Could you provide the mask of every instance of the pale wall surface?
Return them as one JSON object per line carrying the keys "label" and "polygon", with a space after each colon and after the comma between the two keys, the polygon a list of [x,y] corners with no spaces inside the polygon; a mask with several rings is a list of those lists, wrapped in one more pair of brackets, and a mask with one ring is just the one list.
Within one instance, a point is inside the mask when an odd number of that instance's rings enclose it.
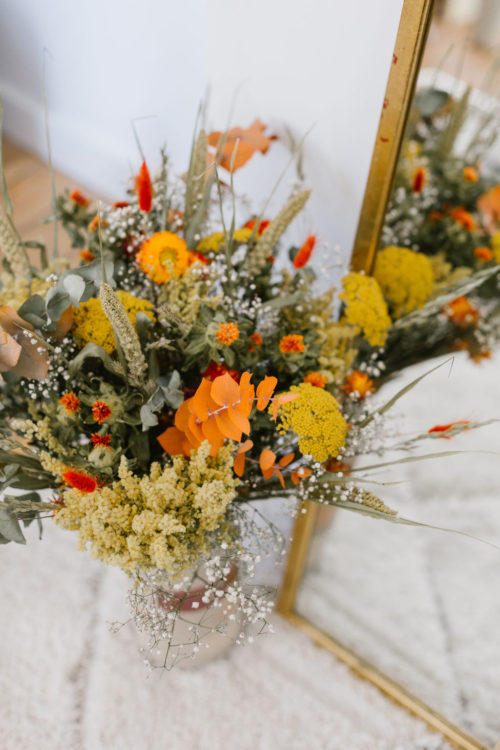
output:
{"label": "pale wall surface", "polygon": [[[297,232],[317,231],[322,240],[341,245],[345,257],[350,256],[403,0],[309,0],[253,0],[191,0],[184,2],[169,0],[105,0],[75,4],[62,0],[0,0],[0,91],[5,101],[7,134],[22,145],[44,155],[42,88],[43,47],[51,51],[46,70],[55,165],[99,194],[115,198],[121,193],[130,169],[136,169],[139,161],[130,125],[131,118],[156,114],[155,118],[137,123],[148,160],[154,166],[157,149],[165,140],[178,170],[184,171],[197,107],[210,84],[209,126],[224,128],[236,88],[233,123],[247,125],[257,116],[271,124],[275,132],[283,133],[285,122],[299,138],[313,126],[305,145],[305,169],[315,197]],[[236,186],[248,189],[259,199],[265,196],[289,156],[283,145],[274,145],[266,159],[254,159]],[[282,196],[289,188],[293,173],[283,186]]]}

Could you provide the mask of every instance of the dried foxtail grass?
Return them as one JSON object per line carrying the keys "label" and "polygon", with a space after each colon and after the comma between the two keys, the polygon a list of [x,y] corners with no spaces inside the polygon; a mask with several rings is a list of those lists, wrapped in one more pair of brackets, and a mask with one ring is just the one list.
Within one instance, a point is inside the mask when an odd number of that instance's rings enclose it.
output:
{"label": "dried foxtail grass", "polygon": [[304,190],[295,194],[281,210],[275,218],[259,238],[250,253],[248,264],[249,271],[253,274],[258,274],[265,264],[273,249],[280,238],[294,219],[302,210],[310,197],[311,190]]}
{"label": "dried foxtail grass", "polygon": [[127,365],[130,383],[135,386],[144,389],[148,379],[147,375],[148,367],[142,351],[137,333],[130,320],[124,307],[116,293],[108,283],[102,283],[100,290],[100,297],[102,308],[112,327],[116,339],[116,343],[120,346]]}
{"label": "dried foxtail grass", "polygon": [[204,181],[203,177],[206,171],[207,165],[207,139],[205,131],[201,128],[194,142],[191,154],[190,164],[186,178],[186,186],[185,203],[184,222],[186,226],[189,226],[195,215],[197,209],[201,201],[200,195],[203,193]]}

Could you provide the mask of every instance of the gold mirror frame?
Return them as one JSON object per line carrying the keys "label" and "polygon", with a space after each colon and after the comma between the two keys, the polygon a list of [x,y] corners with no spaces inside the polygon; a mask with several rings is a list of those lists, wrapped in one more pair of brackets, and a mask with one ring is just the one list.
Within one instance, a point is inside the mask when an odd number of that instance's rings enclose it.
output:
{"label": "gold mirror frame", "polygon": [[[371,272],[377,252],[383,221],[416,84],[432,14],[434,0],[404,0],[382,112],[380,120],[351,260],[351,268],[356,271]],[[293,537],[276,608],[279,613],[310,636],[316,644],[327,649],[359,676],[373,684],[394,701],[425,722],[434,730],[442,734],[448,742],[461,750],[492,750],[450,722],[446,718],[409,692],[401,685],[382,673],[368,661],[360,657],[294,611],[296,596],[302,577],[320,506],[308,500],[300,510],[294,526]]]}

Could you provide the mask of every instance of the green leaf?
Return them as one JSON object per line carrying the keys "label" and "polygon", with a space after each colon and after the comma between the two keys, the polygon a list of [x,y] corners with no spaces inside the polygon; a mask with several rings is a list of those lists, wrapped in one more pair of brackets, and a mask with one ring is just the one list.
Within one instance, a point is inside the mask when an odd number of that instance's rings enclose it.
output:
{"label": "green leaf", "polygon": [[21,544],[25,544],[26,540],[20,526],[19,522],[15,516],[9,512],[8,508],[0,506],[0,534],[8,540]]}
{"label": "green leaf", "polygon": [[100,360],[104,368],[115,375],[118,375],[118,368],[119,366],[103,348],[93,342],[89,342],[70,362],[68,366],[68,371],[71,376],[76,375],[80,370],[82,366],[87,359],[92,358]]}

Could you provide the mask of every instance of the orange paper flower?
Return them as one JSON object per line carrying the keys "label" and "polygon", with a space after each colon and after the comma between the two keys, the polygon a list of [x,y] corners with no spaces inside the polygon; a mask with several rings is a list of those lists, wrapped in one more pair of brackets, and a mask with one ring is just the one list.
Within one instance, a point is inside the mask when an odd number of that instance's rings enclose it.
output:
{"label": "orange paper flower", "polygon": [[100,400],[96,400],[92,405],[92,412],[94,420],[100,424],[112,415],[112,411],[108,405],[104,401]]}
{"label": "orange paper flower", "polygon": [[153,194],[152,184],[148,169],[145,161],[143,161],[138,175],[135,180],[135,186],[138,198],[139,207],[142,211],[147,212],[151,210]]}
{"label": "orange paper flower", "polygon": [[310,258],[316,242],[316,235],[310,235],[306,240],[297,253],[294,259],[293,264],[295,268],[299,269],[304,267],[308,262]]}
{"label": "orange paper flower", "polygon": [[237,325],[233,323],[221,323],[216,333],[216,337],[218,341],[224,345],[229,346],[236,341],[239,337],[240,333],[239,329]]}
{"label": "orange paper flower", "polygon": [[95,491],[97,487],[97,481],[93,478],[83,473],[72,470],[67,470],[62,475],[64,482],[71,487],[76,489],[84,493],[91,493]]}
{"label": "orange paper flower", "polygon": [[279,345],[280,351],[283,353],[302,353],[305,349],[305,345],[303,339],[303,335],[293,334],[282,336]]}
{"label": "orange paper flower", "polygon": [[458,207],[452,210],[449,216],[453,219],[468,231],[474,231],[477,229],[477,225],[472,215],[466,210],[462,207]]}
{"label": "orange paper flower", "polygon": [[84,207],[88,206],[90,201],[78,190],[74,190],[70,195],[70,199],[79,205],[83,207]]}
{"label": "orange paper flower", "polygon": [[341,388],[345,393],[356,395],[359,400],[363,400],[368,395],[374,391],[373,382],[366,373],[354,369],[352,372],[346,375],[346,382]]}
{"label": "orange paper flower", "polygon": [[445,305],[442,311],[453,324],[463,329],[476,325],[479,319],[479,310],[469,300],[466,296],[461,295]]}
{"label": "orange paper flower", "polygon": [[67,413],[75,413],[80,409],[81,405],[80,399],[72,392],[67,392],[59,399],[59,403],[61,403]]}
{"label": "orange paper flower", "polygon": [[307,374],[304,378],[304,383],[309,383],[316,387],[324,388],[327,382],[327,378],[318,372],[314,371]]}
{"label": "orange paper flower", "polygon": [[493,253],[490,248],[485,246],[475,248],[474,253],[475,257],[484,262],[490,262],[493,258]]}

